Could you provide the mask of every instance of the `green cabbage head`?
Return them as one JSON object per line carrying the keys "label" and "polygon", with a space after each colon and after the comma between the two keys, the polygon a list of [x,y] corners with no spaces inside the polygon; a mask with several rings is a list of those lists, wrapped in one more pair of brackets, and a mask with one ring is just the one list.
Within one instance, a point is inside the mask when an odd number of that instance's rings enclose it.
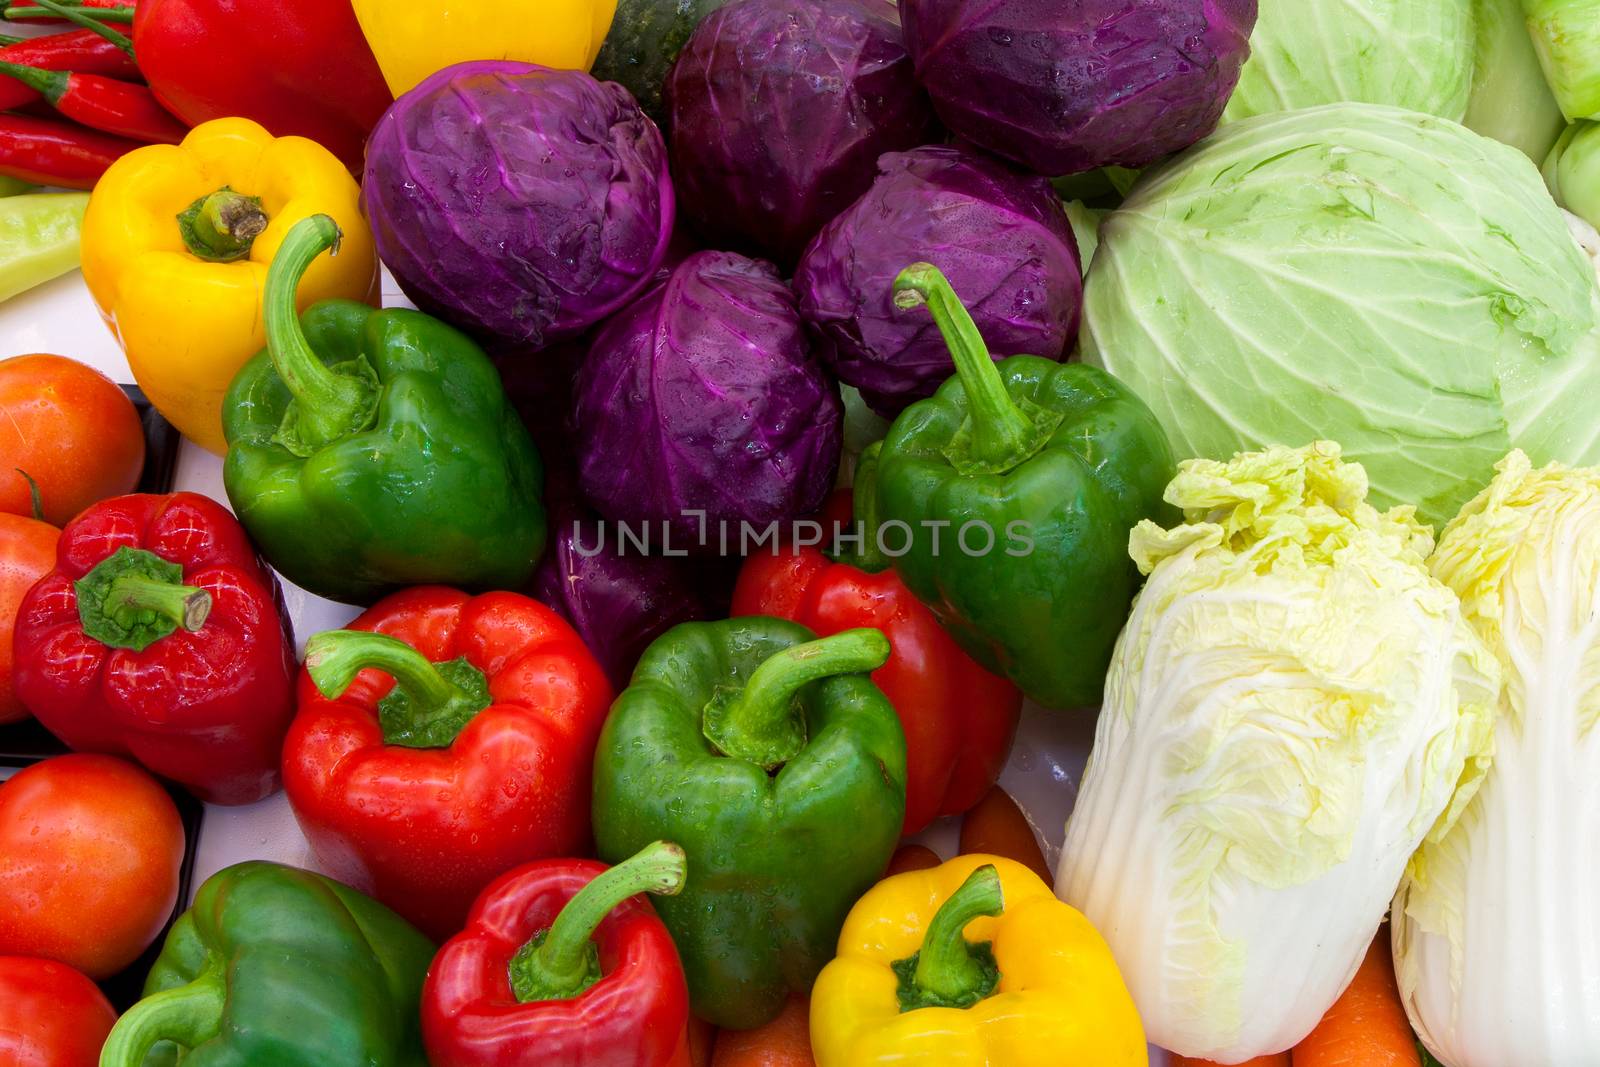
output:
{"label": "green cabbage head", "polygon": [[1517,446],[1537,462],[1600,463],[1600,281],[1526,155],[1447,120],[1376,105],[1338,104],[1234,123],[1144,178],[1120,210],[1105,218],[1086,286],[1083,355],[1131,385],[1159,416],[1178,454],[1222,459],[1240,450],[1332,438],[1366,468],[1375,504],[1414,503],[1425,520],[1441,524],[1490,480],[1495,462]]}
{"label": "green cabbage head", "polygon": [[1350,101],[1398,106],[1460,121],[1466,111],[1474,66],[1474,20],[1471,0],[1260,0],[1258,19],[1250,40],[1251,54],[1223,117],[1228,122],[1268,113]]}

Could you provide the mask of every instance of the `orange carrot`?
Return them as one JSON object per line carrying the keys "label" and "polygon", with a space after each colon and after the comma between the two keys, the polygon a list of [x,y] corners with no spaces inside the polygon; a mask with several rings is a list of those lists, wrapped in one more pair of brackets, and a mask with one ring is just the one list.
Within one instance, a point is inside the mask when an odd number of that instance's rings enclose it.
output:
{"label": "orange carrot", "polygon": [[1388,929],[1381,928],[1351,983],[1312,1032],[1293,1051],[1293,1067],[1420,1067],[1421,1059],[1399,995],[1392,959]]}
{"label": "orange carrot", "polygon": [[997,785],[974,807],[966,814],[960,832],[960,850],[962,854],[983,853],[1007,857],[1023,864],[1037,872],[1047,885],[1052,885],[1054,876],[1047,864],[1033,829],[1012,798]]}
{"label": "orange carrot", "polygon": [[809,1036],[809,1000],[792,996],[782,1014],[771,1022],[754,1030],[742,1031],[720,1030],[717,1036],[711,1067],[815,1067]]}
{"label": "orange carrot", "polygon": [[929,869],[939,866],[942,862],[938,854],[922,845],[909,844],[900,847],[893,855],[884,876],[885,878],[910,871]]}
{"label": "orange carrot", "polygon": [[[1288,1052],[1253,1058],[1235,1067],[1291,1067],[1291,1060]],[[1174,1056],[1171,1062],[1173,1067],[1221,1067],[1212,1061],[1196,1059],[1178,1056]]]}

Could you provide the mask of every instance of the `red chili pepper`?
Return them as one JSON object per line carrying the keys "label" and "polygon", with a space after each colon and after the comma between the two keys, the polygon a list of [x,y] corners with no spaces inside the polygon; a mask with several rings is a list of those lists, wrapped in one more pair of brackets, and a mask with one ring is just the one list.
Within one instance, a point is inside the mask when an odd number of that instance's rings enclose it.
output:
{"label": "red chili pepper", "polygon": [[[867,553],[835,561],[815,547],[789,547],[786,551],[753,553],[746,561],[734,592],[731,615],[771,615],[799,622],[824,637],[858,627],[882,629],[893,649],[888,662],[871,676],[897,709],[907,741],[907,800],[903,835],[916,834],[937,817],[957,814],[977,803],[995,782],[1011,748],[1020,715],[1022,693],[1009,682],[984,670],[958,647],[926,606],[916,599],[892,570],[881,566]],[[870,509],[871,460],[864,458],[858,474],[858,514]]]}
{"label": "red chili pepper", "polygon": [[275,579],[258,558],[242,526],[221,504],[196,493],[118,496],[90,507],[65,527],[58,544],[56,569],[33,586],[19,607],[14,635],[16,695],[43,724],[74,750],[128,756],[215,804],[256,802],[278,789],[281,743],[292,717],[295,670],[292,635]]}
{"label": "red chili pepper", "polygon": [[684,853],[677,845],[656,842],[614,868],[589,860],[551,860],[528,864],[494,881],[475,902],[463,932],[444,944],[428,973],[420,1007],[426,1050],[433,1067],[508,1067],[536,1063],[544,1067],[572,1067],[600,1063],[618,1067],[664,1067],[683,1061],[689,1012],[685,975],[667,929],[640,893],[676,894],[687,875]]}
{"label": "red chili pepper", "polygon": [[75,124],[6,113],[0,115],[0,174],[34,183],[90,190],[115,159],[141,146],[139,142],[92,131]]}
{"label": "red chili pepper", "polygon": [[0,60],[0,73],[39,93],[62,114],[92,128],[153,143],[178,144],[189,130],[162,107],[148,87],[97,75],[55,70],[46,70]]}
{"label": "red chili pepper", "polygon": [[312,637],[299,689],[300,710],[284,746],[285,787],[296,815],[326,873],[369,893],[438,939],[456,930],[476,895],[497,875],[528,860],[582,854],[590,845],[589,809],[593,754],[612,696],[603,671],[568,623],[531,598],[503,591],[476,597],[438,586],[404,590],[381,601],[344,630]]}
{"label": "red chili pepper", "polygon": [[16,63],[45,70],[74,71],[85,74],[95,74],[131,80],[142,77],[136,64],[122,49],[93,30],[73,30],[35,38],[17,39],[0,48],[0,60]]}

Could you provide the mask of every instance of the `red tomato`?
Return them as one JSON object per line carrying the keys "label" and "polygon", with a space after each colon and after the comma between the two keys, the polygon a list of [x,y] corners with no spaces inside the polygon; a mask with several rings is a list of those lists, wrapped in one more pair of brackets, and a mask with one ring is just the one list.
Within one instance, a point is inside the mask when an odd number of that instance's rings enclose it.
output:
{"label": "red tomato", "polygon": [[97,986],[83,974],[63,964],[38,958],[0,956],[0,1062],[9,1067],[96,1067],[102,1046],[118,1016]]}
{"label": "red tomato", "polygon": [[24,769],[0,786],[0,954],[39,956],[64,962],[100,980],[131,964],[160,933],[176,903],[185,836],[175,803],[155,779],[135,765],[109,756],[75,754],[56,757]]}
{"label": "red tomato", "polygon": [[0,489],[0,512],[32,516],[33,510],[29,486],[19,469],[35,480],[40,490],[45,521],[60,527],[93,502],[131,492],[136,486],[144,465],[145,443],[137,409],[113,381],[87,365],[55,355],[23,355],[0,361]]}
{"label": "red tomato", "polygon": [[0,725],[27,718],[27,711],[16,698],[12,683],[13,652],[12,633],[19,604],[30,587],[53,568],[59,531],[44,522],[0,512]]}

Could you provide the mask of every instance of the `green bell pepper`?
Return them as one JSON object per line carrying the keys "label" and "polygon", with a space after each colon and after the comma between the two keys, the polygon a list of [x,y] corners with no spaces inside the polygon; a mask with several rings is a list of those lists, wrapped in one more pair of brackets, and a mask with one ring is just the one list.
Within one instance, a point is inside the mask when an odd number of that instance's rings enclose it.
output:
{"label": "green bell pepper", "polygon": [[143,999],[118,1021],[104,1045],[100,1067],[162,1067],[180,1062],[190,1067],[428,1067],[420,1036],[419,996],[435,947],[391,910],[347,887],[312,872],[256,860],[222,870],[202,884],[191,910],[177,919],[146,982]]}
{"label": "green bell pepper", "polygon": [[596,754],[593,820],[599,855],[617,863],[659,838],[676,841],[688,855],[688,880],[680,895],[654,901],[681,954],[696,1014],[723,1027],[752,1029],[779,1015],[791,990],[805,994],[834,950],[850,906],[881,876],[896,846],[905,808],[906,744],[894,707],[867,675],[887,660],[889,643],[877,629],[849,630],[819,641],[803,625],[755,616],[713,623],[683,623],[649,646],[606,722]]}
{"label": "green bell pepper", "polygon": [[882,447],[877,471],[879,539],[892,556],[895,571],[968,653],[990,670],[1010,678],[1034,701],[1052,708],[1098,705],[1113,646],[1127,615],[1138,577],[1127,551],[1129,531],[1140,520],[1164,515],[1163,491],[1175,472],[1170,445],[1152,412],[1129,388],[1097,368],[1020,354],[994,363],[972,319],[942,274],[930,264],[915,264],[895,280],[896,303],[907,310],[926,303],[951,352],[958,372],[932,396],[909,407],[896,419]]}
{"label": "green bell pepper", "polygon": [[454,328],[411,309],[380,310],[350,301],[326,300],[295,317],[295,288],[316,256],[337,246],[338,230],[332,219],[322,214],[301,221],[288,233],[268,272],[263,305],[269,346],[239,370],[224,400],[223,427],[229,448],[224,467],[225,488],[236,513],[271,563],[292,582],[318,595],[350,603],[366,604],[400,586],[435,583],[470,589],[520,588],[530,576],[544,546],[545,518],[541,504],[542,466],[525,426],[507,401],[499,374],[482,350]]}

